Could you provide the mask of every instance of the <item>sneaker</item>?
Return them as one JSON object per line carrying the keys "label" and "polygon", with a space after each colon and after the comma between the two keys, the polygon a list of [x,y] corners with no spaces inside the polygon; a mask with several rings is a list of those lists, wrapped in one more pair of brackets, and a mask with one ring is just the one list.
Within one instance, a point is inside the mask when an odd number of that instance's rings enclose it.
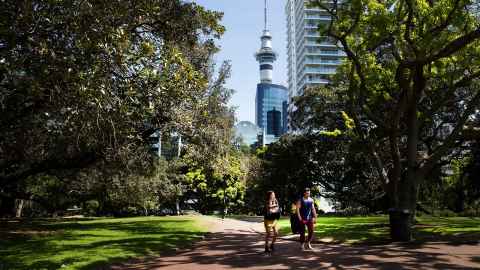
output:
{"label": "sneaker", "polygon": [[311,243],[308,243],[307,245],[307,249],[313,251],[314,251],[314,249],[311,245]]}
{"label": "sneaker", "polygon": [[305,250],[305,246],[302,242],[301,247],[301,251],[305,251],[306,249]]}

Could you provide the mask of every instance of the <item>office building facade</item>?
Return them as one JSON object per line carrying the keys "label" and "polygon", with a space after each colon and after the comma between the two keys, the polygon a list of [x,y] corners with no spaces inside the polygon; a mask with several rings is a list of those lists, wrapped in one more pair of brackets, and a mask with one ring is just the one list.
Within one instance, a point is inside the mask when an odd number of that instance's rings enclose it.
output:
{"label": "office building facade", "polygon": [[256,123],[259,128],[266,131],[266,135],[274,135],[275,137],[279,137],[286,132],[287,128],[286,123],[287,123],[288,105],[288,89],[284,86],[273,84],[261,83],[257,85],[256,100]]}
{"label": "office building facade", "polygon": [[151,146],[152,153],[159,157],[163,157],[167,160],[171,160],[180,157],[182,149],[182,138],[180,134],[173,132],[168,132],[164,133],[157,131],[151,135],[149,139]]}
{"label": "office building facade", "polygon": [[285,11],[287,19],[287,42],[288,84],[289,97],[290,101],[294,96],[302,95],[305,89],[309,87],[322,85],[328,83],[329,76],[335,73],[337,68],[341,63],[343,58],[346,56],[344,52],[336,43],[329,41],[319,41],[320,36],[318,29],[318,24],[328,24],[330,21],[330,17],[327,12],[319,8],[310,6],[308,0],[287,0]]}

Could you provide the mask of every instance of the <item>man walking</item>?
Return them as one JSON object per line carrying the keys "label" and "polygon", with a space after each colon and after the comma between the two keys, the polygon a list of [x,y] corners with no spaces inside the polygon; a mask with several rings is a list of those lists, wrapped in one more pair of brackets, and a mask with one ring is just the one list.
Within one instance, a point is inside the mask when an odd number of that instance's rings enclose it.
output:
{"label": "man walking", "polygon": [[[314,204],[314,200],[310,196],[310,189],[306,188],[304,191],[303,196],[297,203],[297,213],[300,225],[300,235],[301,249],[303,250],[307,249],[312,250],[311,242],[313,238],[314,227],[314,223],[316,223],[317,214],[315,208]],[[307,239],[305,239],[305,225],[308,230],[308,235]]]}

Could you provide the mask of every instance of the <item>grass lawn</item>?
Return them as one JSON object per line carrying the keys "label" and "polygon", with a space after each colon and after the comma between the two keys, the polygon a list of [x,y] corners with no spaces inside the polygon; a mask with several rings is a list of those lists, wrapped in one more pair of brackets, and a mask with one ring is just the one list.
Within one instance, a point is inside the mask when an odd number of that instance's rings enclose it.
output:
{"label": "grass lawn", "polygon": [[[389,224],[388,216],[373,216],[371,217],[320,217],[317,221],[315,229],[316,239],[325,242],[334,242],[354,244],[357,243],[385,243],[389,241]],[[450,218],[428,217],[417,217],[418,224],[414,228],[414,237],[416,241],[446,241],[450,242],[463,241],[475,241],[480,242],[480,218],[470,218],[458,217]],[[289,219],[280,219],[280,231],[283,235],[291,233]]]}
{"label": "grass lawn", "polygon": [[25,270],[44,269],[94,269],[109,264],[127,260],[131,258],[158,254],[175,248],[189,245],[193,240],[198,239],[207,231],[194,217],[142,217],[140,218],[105,219],[61,220],[36,220],[29,222],[24,222],[0,220],[0,270],[13,269]]}

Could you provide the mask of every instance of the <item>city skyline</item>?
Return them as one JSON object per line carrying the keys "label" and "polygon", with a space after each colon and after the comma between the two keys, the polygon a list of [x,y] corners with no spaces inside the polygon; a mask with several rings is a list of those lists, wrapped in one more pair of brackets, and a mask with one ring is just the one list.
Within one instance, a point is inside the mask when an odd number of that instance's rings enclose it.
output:
{"label": "city skyline", "polygon": [[[236,90],[229,105],[237,107],[236,114],[237,122],[244,121],[249,121],[255,124],[255,108],[254,104],[257,85],[260,81],[257,62],[254,55],[259,49],[260,37],[264,28],[264,0],[259,0],[229,1],[207,0],[195,0],[195,2],[211,10],[219,11],[224,13],[224,17],[221,23],[226,27],[226,32],[222,38],[216,43],[221,47],[221,51],[214,57],[215,62],[219,65],[225,60],[230,60],[232,63],[232,76],[227,82],[226,87]],[[273,45],[274,49],[278,54],[278,58],[274,65],[274,70],[273,83],[287,86],[286,20],[285,11],[284,12],[286,0],[268,0],[268,27],[273,37]]]}

